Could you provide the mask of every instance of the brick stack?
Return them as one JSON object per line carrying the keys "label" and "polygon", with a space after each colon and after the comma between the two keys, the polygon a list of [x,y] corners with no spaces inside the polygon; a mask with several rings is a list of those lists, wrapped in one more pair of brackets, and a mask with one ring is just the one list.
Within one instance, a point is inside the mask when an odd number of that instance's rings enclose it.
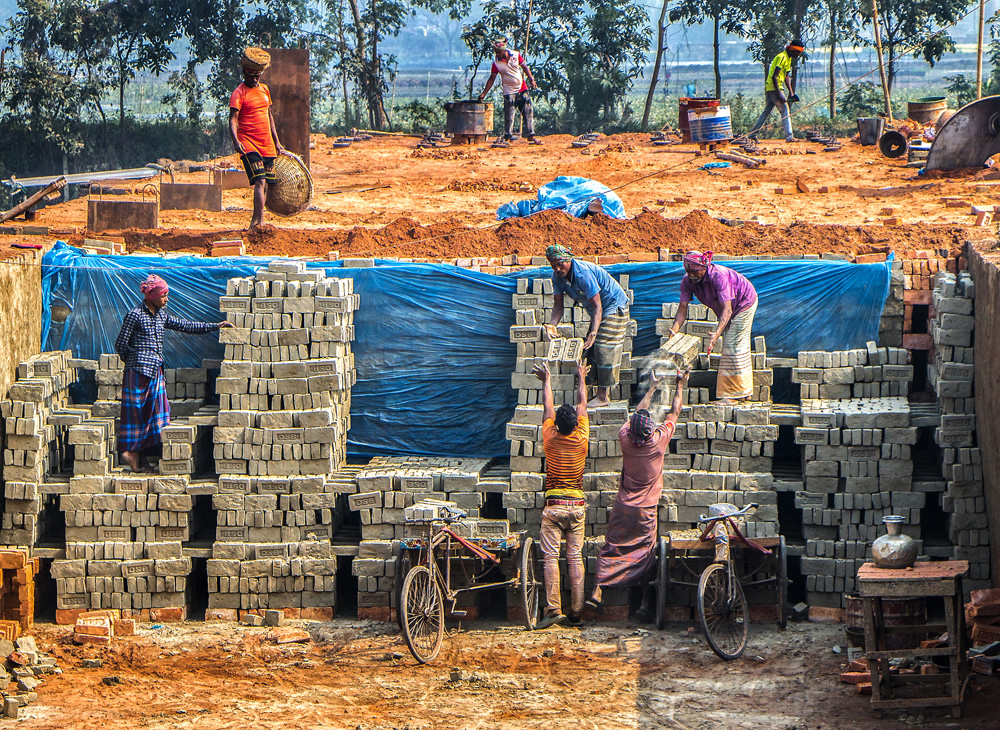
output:
{"label": "brick stack", "polygon": [[975,284],[967,271],[956,275],[942,272],[936,276],[933,297],[933,319],[929,328],[935,344],[934,362],[929,366],[929,381],[937,394],[941,415],[934,436],[935,442],[941,449],[942,472],[946,482],[946,492],[941,495],[941,506],[947,515],[948,535],[954,547],[952,557],[970,561],[970,579],[966,591],[989,587],[990,561],[988,523],[986,514],[981,452],[976,445],[976,417],[974,393],[974,315]]}
{"label": "brick stack", "polygon": [[[859,399],[807,399],[802,401],[802,426],[795,429],[795,442],[802,446],[804,490],[795,495],[795,504],[802,512],[803,536],[807,540],[801,570],[806,577],[807,601],[810,605],[837,608],[843,607],[843,593],[853,591],[857,569],[868,558],[871,541],[883,533],[882,516],[900,514],[906,521],[905,533],[916,539],[920,537],[920,511],[926,504],[926,492],[914,490],[911,446],[917,442],[917,428],[910,425],[909,405],[905,397]],[[847,353],[830,353],[839,358]]]}
{"label": "brick stack", "polygon": [[801,384],[801,400],[814,399],[839,400],[855,398],[872,398],[908,395],[909,384],[913,377],[913,366],[909,364],[910,353],[905,349],[893,347],[878,347],[875,342],[868,342],[866,349],[825,352],[798,352],[798,367],[792,369],[792,382]]}
{"label": "brick stack", "polygon": [[89,410],[69,405],[68,387],[76,378],[75,362],[67,350],[39,354],[18,365],[18,379],[8,392],[8,399],[0,402],[0,411],[5,419],[4,478],[5,505],[0,532],[0,542],[7,545],[34,546],[41,533],[40,521],[49,494],[65,491],[65,485],[50,484],[52,473],[61,471],[70,453],[66,431],[89,416]]}
{"label": "brick stack", "polygon": [[346,437],[350,422],[350,389],[356,378],[350,343],[353,339],[353,313],[358,305],[351,279],[324,278],[322,271],[306,271],[304,262],[272,260],[267,269],[260,269],[253,278],[231,279],[219,305],[235,328],[220,330],[220,341],[225,343],[225,357],[215,386],[220,399],[219,422],[214,434],[216,467],[219,474],[244,474],[252,476],[293,476],[301,474],[328,474],[340,466],[346,458]]}
{"label": "brick stack", "polygon": [[[953,259],[940,258],[938,251],[917,251],[911,253],[909,258],[898,261],[899,269],[893,268],[893,294],[897,285],[897,277],[901,275],[903,290],[903,300],[902,345],[911,350],[929,351],[934,349],[933,339],[928,329],[929,316],[929,307],[932,303],[932,291],[935,287],[935,278],[938,272],[956,271],[958,262]],[[885,344],[896,344],[888,341]]]}
{"label": "brick stack", "polygon": [[159,620],[184,620],[190,602],[187,579],[191,571],[191,561],[182,554],[182,542],[189,539],[193,497],[187,493],[188,480],[178,477],[126,475],[73,476],[69,483],[68,493],[61,495],[59,508],[63,512],[66,526],[66,560],[53,560],[51,571],[57,586],[57,623],[72,623],[80,610],[119,609],[141,617],[158,616]]}
{"label": "brick stack", "polygon": [[218,541],[213,547],[212,558],[207,561],[209,604],[207,618],[236,619],[241,612],[283,608],[288,616],[324,620],[332,618],[335,606],[337,561],[329,541],[311,539],[294,542],[256,543]]}
{"label": "brick stack", "polygon": [[377,616],[395,607],[393,593],[396,548],[392,541],[407,537],[412,530],[406,525],[406,509],[426,498],[445,500],[469,514],[469,525],[477,524],[487,494],[509,490],[509,482],[494,478],[485,478],[490,460],[408,456],[374,457],[368,465],[359,470],[356,477],[357,493],[348,494],[348,509],[358,513],[361,523],[361,541],[351,570],[358,579],[358,606],[361,614]]}

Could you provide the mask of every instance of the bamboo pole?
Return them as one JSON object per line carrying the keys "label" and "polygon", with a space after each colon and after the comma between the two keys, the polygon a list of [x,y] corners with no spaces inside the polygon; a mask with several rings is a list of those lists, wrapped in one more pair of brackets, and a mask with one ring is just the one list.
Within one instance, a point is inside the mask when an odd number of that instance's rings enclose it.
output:
{"label": "bamboo pole", "polygon": [[879,67],[880,78],[885,100],[886,110],[889,122],[893,121],[891,106],[891,99],[883,59],[880,25],[877,4],[877,0],[871,0],[873,16],[873,24]]}
{"label": "bamboo pole", "polygon": [[982,98],[983,57],[985,14],[985,0],[980,0],[979,7],[979,16],[976,73],[976,99]]}

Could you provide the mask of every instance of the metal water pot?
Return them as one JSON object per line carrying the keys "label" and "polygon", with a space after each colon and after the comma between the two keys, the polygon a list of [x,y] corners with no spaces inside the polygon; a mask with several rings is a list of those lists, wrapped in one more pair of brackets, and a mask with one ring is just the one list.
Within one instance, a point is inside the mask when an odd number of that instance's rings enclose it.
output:
{"label": "metal water pot", "polygon": [[901,530],[904,517],[897,515],[888,515],[883,517],[883,521],[887,529],[887,534],[876,539],[872,545],[872,555],[875,565],[880,568],[900,569],[911,567],[915,562],[918,554],[916,542],[909,536],[902,534]]}

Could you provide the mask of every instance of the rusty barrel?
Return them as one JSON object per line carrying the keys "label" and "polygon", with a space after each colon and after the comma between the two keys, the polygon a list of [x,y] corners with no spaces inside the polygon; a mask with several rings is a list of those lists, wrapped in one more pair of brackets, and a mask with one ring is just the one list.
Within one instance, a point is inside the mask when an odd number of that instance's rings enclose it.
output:
{"label": "rusty barrel", "polygon": [[720,107],[720,100],[713,98],[680,97],[679,100],[679,128],[681,132],[683,142],[688,144],[692,142],[688,112],[695,109],[702,109]]}
{"label": "rusty barrel", "polygon": [[924,97],[907,102],[907,113],[909,118],[924,125],[933,125],[937,123],[941,115],[947,108],[947,97]]}
{"label": "rusty barrel", "polygon": [[[927,623],[926,599],[921,597],[895,599],[881,598],[884,624],[887,628],[921,625]],[[863,599],[853,595],[846,595],[845,626],[849,629],[861,629],[862,635],[864,628]],[[894,633],[886,637],[887,650],[897,650],[918,648],[925,636],[920,633]],[[867,650],[874,650],[874,647],[866,647]]]}
{"label": "rusty barrel", "polygon": [[446,112],[446,134],[466,136],[485,136],[493,130],[493,104],[476,100],[458,101],[444,103],[444,108]]}

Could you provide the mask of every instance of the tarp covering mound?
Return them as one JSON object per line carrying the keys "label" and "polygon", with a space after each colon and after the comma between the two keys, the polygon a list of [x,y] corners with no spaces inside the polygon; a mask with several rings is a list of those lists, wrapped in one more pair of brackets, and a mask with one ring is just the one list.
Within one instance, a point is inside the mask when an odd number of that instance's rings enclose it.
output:
{"label": "tarp covering mound", "polygon": [[536,200],[525,200],[505,204],[499,207],[496,215],[498,220],[526,216],[548,209],[561,209],[575,217],[582,217],[593,200],[600,199],[603,206],[603,212],[610,217],[621,219],[626,217],[622,200],[604,184],[583,177],[561,176],[539,188]]}
{"label": "tarp covering mound", "polygon": [[[504,432],[517,400],[509,380],[515,364],[515,346],[509,342],[509,327],[515,323],[511,302],[517,278],[550,276],[548,268],[497,277],[448,265],[413,264],[379,261],[376,268],[342,268],[338,262],[309,262],[309,268],[323,268],[331,275],[352,277],[361,307],[355,314],[355,358],[359,378],[352,392],[352,427],[348,437],[351,454],[436,454],[462,456],[506,455],[510,451]],[[222,321],[217,302],[229,278],[252,275],[268,259],[137,256],[95,256],[58,242],[43,258],[43,349],[70,349],[79,357],[94,359],[112,351],[124,313],[141,302],[138,286],[148,273],[158,273],[171,284],[169,310],[177,316],[204,321]],[[825,261],[738,261],[726,263],[751,278],[761,299],[752,334],[766,336],[769,354],[791,356],[801,350],[832,350],[859,347],[877,337],[880,317],[889,286],[889,265]],[[608,268],[615,274],[629,274],[636,299],[631,311],[639,326],[633,355],[635,359],[658,348],[655,324],[664,302],[677,301],[682,269],[680,263],[619,264]],[[215,333],[196,336],[166,332],[165,351],[168,367],[200,367],[202,359],[220,359],[224,352]]]}

